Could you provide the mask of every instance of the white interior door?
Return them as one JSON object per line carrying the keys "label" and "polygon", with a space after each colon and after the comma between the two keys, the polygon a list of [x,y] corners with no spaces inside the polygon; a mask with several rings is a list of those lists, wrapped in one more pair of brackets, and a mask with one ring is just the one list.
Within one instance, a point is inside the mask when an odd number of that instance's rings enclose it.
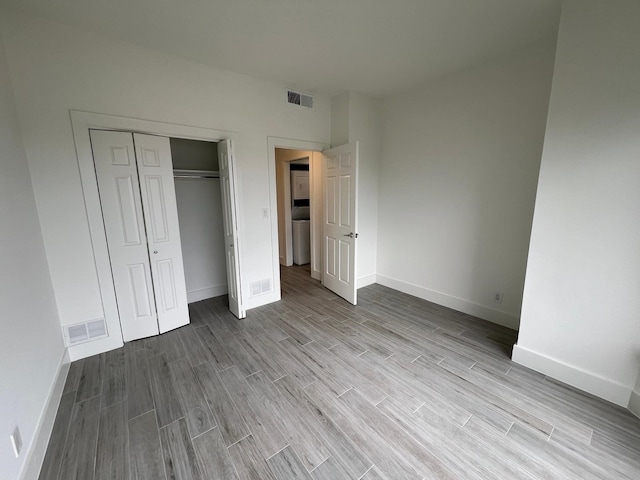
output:
{"label": "white interior door", "polygon": [[220,183],[223,212],[223,226],[225,238],[225,254],[227,271],[228,287],[229,309],[235,316],[241,319],[245,317],[246,313],[242,302],[239,257],[239,246],[237,214],[237,191],[235,179],[235,160],[231,140],[225,140],[218,143],[218,148]]}
{"label": "white interior door", "polygon": [[324,161],[324,203],[323,242],[324,252],[323,283],[326,287],[353,304],[357,303],[356,273],[357,225],[357,193],[358,141],[323,151]]}
{"label": "white interior door", "polygon": [[170,142],[169,138],[135,133],[134,137],[141,195],[147,234],[149,255],[158,316],[159,332],[163,333],[189,323],[189,319],[185,279],[172,164]]}
{"label": "white interior door", "polygon": [[133,140],[131,133],[121,132],[92,130],[90,134],[109,253],[123,337],[125,342],[154,335],[159,333],[146,237]]}

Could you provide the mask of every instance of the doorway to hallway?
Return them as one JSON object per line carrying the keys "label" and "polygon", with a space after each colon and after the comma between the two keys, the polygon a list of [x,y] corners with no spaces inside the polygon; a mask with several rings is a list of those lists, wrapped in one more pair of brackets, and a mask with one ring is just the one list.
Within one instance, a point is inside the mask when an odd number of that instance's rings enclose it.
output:
{"label": "doorway to hallway", "polygon": [[[269,138],[272,211],[275,215],[272,221],[274,276],[277,282],[276,289],[281,294],[279,272],[282,265],[306,264],[306,219],[309,227],[309,271],[312,278],[321,281],[322,285],[355,305],[357,301],[357,253],[358,141],[330,149],[323,147],[319,148],[309,142]],[[298,242],[294,246],[294,232]],[[297,262],[293,261],[296,252]]]}
{"label": "doorway to hallway", "polygon": [[278,258],[281,266],[304,265],[312,265],[311,251],[316,247],[315,240],[311,235],[311,215],[312,207],[316,200],[311,198],[311,182],[313,173],[311,163],[314,152],[310,151],[276,148],[275,152],[278,228],[278,245],[279,253]]}

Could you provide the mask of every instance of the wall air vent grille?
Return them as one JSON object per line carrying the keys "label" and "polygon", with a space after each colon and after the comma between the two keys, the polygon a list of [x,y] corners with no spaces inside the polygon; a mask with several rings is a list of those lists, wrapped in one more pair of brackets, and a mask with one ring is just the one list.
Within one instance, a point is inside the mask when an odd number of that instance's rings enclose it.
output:
{"label": "wall air vent grille", "polygon": [[67,346],[71,346],[105,337],[107,336],[106,324],[104,319],[100,318],[100,319],[93,320],[63,327],[64,335]]}
{"label": "wall air vent grille", "polygon": [[271,283],[271,279],[263,279],[265,280],[260,280],[250,283],[251,295],[252,297],[258,295],[272,291]]}
{"label": "wall air vent grille", "polygon": [[309,108],[313,108],[313,97],[309,95],[298,92],[291,90],[287,90],[287,99],[288,103],[305,107]]}

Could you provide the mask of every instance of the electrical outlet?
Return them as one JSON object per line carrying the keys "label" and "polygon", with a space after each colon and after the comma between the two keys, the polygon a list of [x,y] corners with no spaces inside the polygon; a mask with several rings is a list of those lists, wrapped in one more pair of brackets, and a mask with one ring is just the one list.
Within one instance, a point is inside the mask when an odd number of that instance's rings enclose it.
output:
{"label": "electrical outlet", "polygon": [[496,292],[494,296],[494,302],[498,304],[502,304],[503,300],[503,293],[501,292]]}
{"label": "electrical outlet", "polygon": [[18,426],[16,425],[10,437],[12,444],[15,456],[18,457],[20,454],[23,445],[20,432]]}

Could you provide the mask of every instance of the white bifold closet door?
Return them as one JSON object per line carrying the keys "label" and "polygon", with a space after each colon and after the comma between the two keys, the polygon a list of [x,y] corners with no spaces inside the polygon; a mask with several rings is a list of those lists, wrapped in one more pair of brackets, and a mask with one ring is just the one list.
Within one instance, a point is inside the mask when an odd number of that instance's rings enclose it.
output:
{"label": "white bifold closet door", "polygon": [[229,309],[238,319],[246,318],[246,312],[242,301],[239,256],[239,244],[237,202],[237,189],[235,181],[235,159],[231,140],[225,140],[218,143],[218,155],[221,193],[223,212],[223,225],[225,240],[225,253],[227,272]]}
{"label": "white bifold closet door", "polygon": [[123,337],[125,341],[156,335],[189,323],[186,290],[169,138],[123,132],[91,130],[91,139],[111,266]]}

